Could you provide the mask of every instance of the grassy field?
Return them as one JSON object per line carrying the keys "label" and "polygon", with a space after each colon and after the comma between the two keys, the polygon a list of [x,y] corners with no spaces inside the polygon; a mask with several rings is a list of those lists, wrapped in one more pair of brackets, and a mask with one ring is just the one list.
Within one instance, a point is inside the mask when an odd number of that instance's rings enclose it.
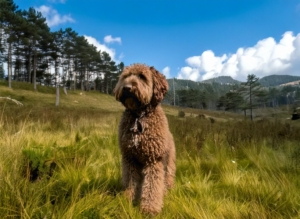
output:
{"label": "grassy field", "polygon": [[[60,107],[55,107],[55,89],[46,87],[38,87],[38,91],[32,91],[32,85],[25,83],[13,83],[13,89],[6,88],[5,82],[0,82],[0,96],[13,98],[24,104],[20,107],[10,100],[0,99],[0,218],[76,218],[149,218],[140,213],[138,206],[134,206],[125,199],[120,182],[120,154],[118,149],[117,136],[118,123],[123,107],[111,96],[93,92],[69,91],[68,96],[61,91]],[[164,106],[176,144],[177,162],[176,185],[165,197],[163,211],[155,218],[259,218],[300,218],[300,136],[299,121],[283,121],[285,114],[281,113],[269,119],[260,117],[255,123],[244,119],[243,116],[229,113],[177,108]],[[178,110],[185,110],[186,118],[177,118]]]}

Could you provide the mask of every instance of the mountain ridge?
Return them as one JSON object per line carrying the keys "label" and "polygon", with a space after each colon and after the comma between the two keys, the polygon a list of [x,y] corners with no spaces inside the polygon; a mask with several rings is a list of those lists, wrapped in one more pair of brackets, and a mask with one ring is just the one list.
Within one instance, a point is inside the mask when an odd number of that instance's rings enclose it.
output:
{"label": "mountain ridge", "polygon": [[[217,83],[223,85],[237,85],[244,82],[242,82],[234,79],[230,76],[220,76],[218,77],[209,79],[201,81],[194,81],[186,79],[169,79],[167,80],[169,84],[170,89],[173,90],[173,82],[175,83],[175,87],[178,87],[175,89],[197,89],[198,86],[202,84],[209,84],[213,85],[213,83]],[[270,76],[265,76],[259,79],[258,82],[264,87],[274,87],[298,81],[300,80],[300,76],[284,75],[268,75]]]}

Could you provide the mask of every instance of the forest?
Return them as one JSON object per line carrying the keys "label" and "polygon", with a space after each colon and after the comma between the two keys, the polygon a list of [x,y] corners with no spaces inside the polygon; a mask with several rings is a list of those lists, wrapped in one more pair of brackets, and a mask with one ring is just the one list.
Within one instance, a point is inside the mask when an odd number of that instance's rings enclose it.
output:
{"label": "forest", "polygon": [[117,79],[117,75],[123,70],[124,66],[122,62],[116,64],[107,52],[103,51],[97,51],[96,47],[88,43],[84,36],[80,36],[76,31],[71,28],[62,29],[52,32],[47,24],[46,20],[41,13],[37,11],[32,7],[27,10],[22,10],[11,0],[0,0],[0,78],[4,77],[3,63],[7,63],[7,78],[10,88],[12,80],[32,83],[35,91],[37,84],[48,86],[66,87],[68,89],[74,89],[89,90],[94,89],[106,93],[111,93]]}
{"label": "forest", "polygon": [[254,75],[248,75],[246,82],[239,82],[233,79],[229,80],[228,77],[221,77],[207,81],[197,82],[186,80],[172,79],[168,79],[170,89],[165,99],[165,103],[167,104],[184,107],[213,110],[223,110],[238,113],[245,113],[251,109],[268,107],[275,108],[286,105],[291,107],[291,109],[296,110],[300,105],[300,88],[299,84],[294,85],[278,86],[282,84],[300,79],[300,77],[285,75],[277,75],[267,76],[260,79]]}

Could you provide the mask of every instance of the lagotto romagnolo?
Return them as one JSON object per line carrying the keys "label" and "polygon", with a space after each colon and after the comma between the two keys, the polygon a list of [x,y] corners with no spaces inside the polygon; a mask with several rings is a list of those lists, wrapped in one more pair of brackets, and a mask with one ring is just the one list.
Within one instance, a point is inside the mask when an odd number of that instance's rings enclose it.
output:
{"label": "lagotto romagnolo", "polygon": [[114,90],[116,99],[122,103],[126,108],[122,116],[119,126],[119,145],[122,156],[122,183],[125,189],[125,193],[131,201],[136,202],[140,200],[140,205],[142,212],[154,215],[160,212],[163,206],[163,199],[167,189],[173,187],[176,168],[175,163],[175,147],[173,137],[169,130],[168,122],[166,117],[160,104],[164,97],[168,89],[168,84],[165,77],[153,67],[142,64],[133,64],[124,69]]}

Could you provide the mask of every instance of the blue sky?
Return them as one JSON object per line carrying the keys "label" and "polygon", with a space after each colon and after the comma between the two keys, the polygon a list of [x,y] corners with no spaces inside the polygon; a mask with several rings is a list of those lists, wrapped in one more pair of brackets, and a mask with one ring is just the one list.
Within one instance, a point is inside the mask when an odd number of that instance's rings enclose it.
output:
{"label": "blue sky", "polygon": [[223,75],[227,75],[239,80],[244,80],[248,74],[255,74],[260,77],[272,74],[281,74],[300,75],[300,0],[171,0],[37,0],[14,0],[20,9],[27,9],[33,6],[45,16],[52,31],[62,28],[70,27],[80,35],[84,35],[92,43],[100,49],[108,51],[116,62],[122,61],[127,65],[139,62],[154,66],[169,78],[174,77],[199,81]]}

